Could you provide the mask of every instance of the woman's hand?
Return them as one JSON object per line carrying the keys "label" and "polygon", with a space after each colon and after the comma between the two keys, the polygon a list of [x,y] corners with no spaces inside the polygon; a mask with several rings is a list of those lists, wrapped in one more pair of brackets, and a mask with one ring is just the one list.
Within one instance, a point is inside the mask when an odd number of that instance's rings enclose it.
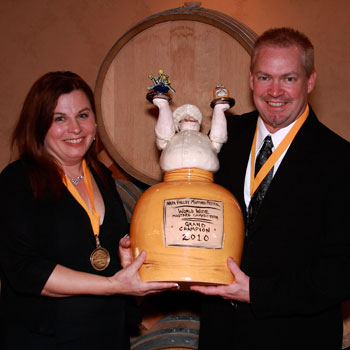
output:
{"label": "woman's hand", "polygon": [[[138,296],[157,293],[165,290],[178,289],[179,287],[177,283],[157,282],[143,282],[140,278],[138,271],[145,260],[146,252],[142,252],[135,260],[126,267],[119,271],[111,277],[107,277],[78,271],[67,268],[61,265],[57,265],[51,274],[40,295],[51,297],[65,297],[88,294],[89,295],[103,295],[124,294]],[[123,242],[128,246],[127,240]]]}
{"label": "woman's hand", "polygon": [[136,296],[142,296],[150,294],[154,294],[163,291],[173,289],[179,289],[179,285],[177,283],[169,282],[143,282],[140,277],[138,271],[146,259],[146,252],[142,251],[132,263],[131,251],[129,256],[127,252],[130,242],[129,238],[125,237],[121,241],[119,247],[119,251],[121,251],[121,257],[123,269],[119,271],[113,276],[108,278],[111,284],[111,294],[124,294]]}

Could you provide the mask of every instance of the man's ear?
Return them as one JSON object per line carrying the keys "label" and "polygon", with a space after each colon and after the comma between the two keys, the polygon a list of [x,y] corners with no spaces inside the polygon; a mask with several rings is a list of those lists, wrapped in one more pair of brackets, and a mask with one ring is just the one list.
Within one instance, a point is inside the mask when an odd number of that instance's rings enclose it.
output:
{"label": "man's ear", "polygon": [[254,77],[252,72],[250,70],[249,77],[249,82],[250,88],[253,92],[254,88]]}
{"label": "man's ear", "polygon": [[313,89],[315,85],[316,81],[316,77],[317,75],[315,70],[314,69],[312,73],[311,73],[309,78],[308,79],[308,94],[309,92],[310,94]]}

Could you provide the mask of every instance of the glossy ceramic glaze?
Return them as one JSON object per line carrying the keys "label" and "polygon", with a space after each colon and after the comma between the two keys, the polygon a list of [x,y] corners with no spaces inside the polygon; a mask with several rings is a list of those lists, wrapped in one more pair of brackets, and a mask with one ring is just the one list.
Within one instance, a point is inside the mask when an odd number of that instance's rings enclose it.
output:
{"label": "glossy ceramic glaze", "polygon": [[213,173],[197,169],[181,169],[165,173],[163,182],[149,188],[141,195],[135,206],[131,222],[130,235],[134,259],[144,249],[147,253],[147,258],[140,270],[140,275],[143,281],[177,281],[184,289],[189,283],[218,284],[231,284],[234,278],[227,266],[227,258],[231,256],[240,264],[243,245],[244,233],[244,226],[242,214],[236,199],[229,191],[213,182]]}

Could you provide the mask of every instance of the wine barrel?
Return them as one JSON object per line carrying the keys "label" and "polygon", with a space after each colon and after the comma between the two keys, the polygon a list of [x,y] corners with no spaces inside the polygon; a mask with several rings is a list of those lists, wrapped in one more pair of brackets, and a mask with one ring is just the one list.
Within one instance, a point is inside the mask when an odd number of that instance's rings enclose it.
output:
{"label": "wine barrel", "polygon": [[154,129],[157,119],[158,110],[146,99],[147,89],[152,83],[148,77],[149,73],[158,76],[158,70],[162,69],[170,77],[172,86],[176,91],[172,96],[172,109],[187,103],[197,105],[203,114],[202,131],[206,133],[210,126],[212,111],[210,106],[213,90],[217,84],[224,84],[229,90],[231,95],[236,101],[236,105],[231,109],[232,113],[239,114],[253,109],[249,86],[249,74],[250,54],[256,34],[242,23],[220,12],[196,6],[172,9],[150,16],[134,26],[118,39],[109,52],[101,65],[96,84],[95,92],[99,132],[105,147],[112,158],[121,168],[134,178],[148,185],[152,185],[161,181],[162,175],[159,165],[159,152],[156,147]]}
{"label": "wine barrel", "polygon": [[199,317],[191,315],[169,315],[158,321],[151,329],[151,330],[131,341],[131,350],[152,350],[157,349],[161,350],[182,349],[198,349],[199,323],[200,325]]}
{"label": "wine barrel", "polygon": [[350,299],[342,304],[343,325],[343,339],[342,350],[350,350]]}

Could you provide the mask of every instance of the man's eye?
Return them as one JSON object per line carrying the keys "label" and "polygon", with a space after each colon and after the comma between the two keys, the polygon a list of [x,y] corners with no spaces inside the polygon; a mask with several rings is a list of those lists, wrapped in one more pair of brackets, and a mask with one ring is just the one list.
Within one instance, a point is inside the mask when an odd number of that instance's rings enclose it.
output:
{"label": "man's eye", "polygon": [[261,76],[257,78],[262,81],[267,81],[268,79],[268,77],[266,76]]}
{"label": "man's eye", "polygon": [[287,77],[284,79],[288,82],[293,82],[297,79],[294,77]]}

